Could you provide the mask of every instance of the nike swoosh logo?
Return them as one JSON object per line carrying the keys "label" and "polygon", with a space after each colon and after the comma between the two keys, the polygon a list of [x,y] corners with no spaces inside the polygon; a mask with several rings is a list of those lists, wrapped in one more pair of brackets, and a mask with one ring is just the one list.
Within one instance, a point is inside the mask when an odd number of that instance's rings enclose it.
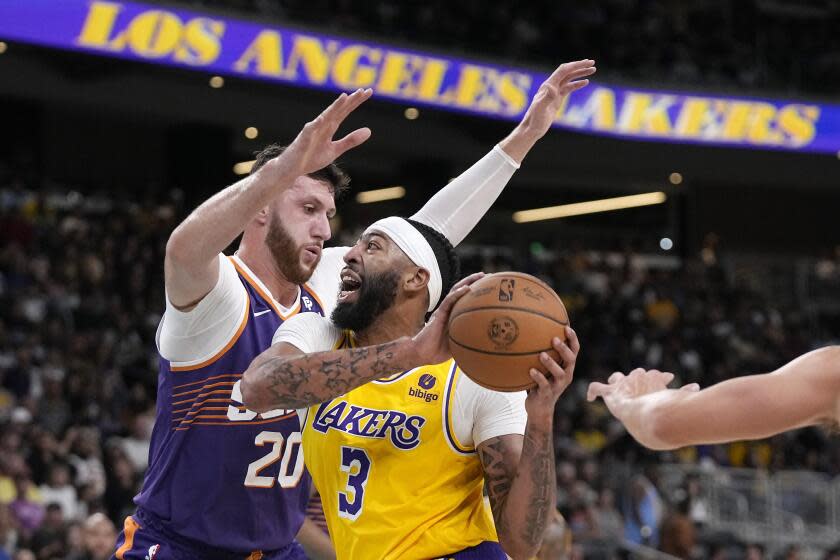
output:
{"label": "nike swoosh logo", "polygon": [[254,312],[252,316],[257,317],[271,312],[271,309],[269,309],[259,312]]}

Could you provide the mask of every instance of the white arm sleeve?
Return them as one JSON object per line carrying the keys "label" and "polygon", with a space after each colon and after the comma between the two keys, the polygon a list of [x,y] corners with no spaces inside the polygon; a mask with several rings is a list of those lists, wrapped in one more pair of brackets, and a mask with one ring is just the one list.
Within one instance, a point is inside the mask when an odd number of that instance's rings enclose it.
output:
{"label": "white arm sleeve", "polygon": [[516,162],[497,145],[490,152],[434,195],[411,219],[421,222],[444,234],[453,246],[457,246],[477,224],[493,204],[519,166]]}
{"label": "white arm sleeve", "polygon": [[335,247],[324,249],[319,263],[307,284],[313,289],[323,305],[325,316],[329,317],[337,302],[340,280],[340,271],[345,265],[343,257],[349,251],[349,247]]}
{"label": "white arm sleeve", "polygon": [[180,311],[172,305],[167,295],[165,311],[157,332],[156,341],[159,352],[164,359],[182,364],[199,363],[210,358],[224,348],[237,331],[243,320],[248,300],[247,292],[229,258],[220,253],[218,280],[213,289],[190,311]]}
{"label": "white arm sleeve", "polygon": [[487,389],[475,383],[463,373],[456,384],[453,406],[453,428],[458,441],[465,446],[474,447],[491,438],[511,434],[524,435],[527,418],[524,402],[527,395],[525,391],[517,392],[498,392]]}
{"label": "white arm sleeve", "polygon": [[332,350],[338,342],[342,333],[330,320],[315,313],[300,313],[285,321],[277,330],[271,344],[276,344],[281,342],[291,344],[305,354]]}

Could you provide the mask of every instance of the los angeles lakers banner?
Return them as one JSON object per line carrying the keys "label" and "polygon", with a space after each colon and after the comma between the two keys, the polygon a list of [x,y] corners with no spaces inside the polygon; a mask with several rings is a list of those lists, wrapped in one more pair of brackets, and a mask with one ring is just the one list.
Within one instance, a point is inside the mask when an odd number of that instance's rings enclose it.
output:
{"label": "los angeles lakers banner", "polygon": [[[452,58],[195,12],[130,2],[97,0],[1,0],[0,5],[0,39],[4,39],[242,77],[267,80],[337,91],[373,86],[377,96],[410,103],[504,119],[518,119],[546,74]],[[556,118],[559,127],[635,139],[833,153],[840,151],[840,105],[700,95],[620,88],[596,83],[572,95]]]}

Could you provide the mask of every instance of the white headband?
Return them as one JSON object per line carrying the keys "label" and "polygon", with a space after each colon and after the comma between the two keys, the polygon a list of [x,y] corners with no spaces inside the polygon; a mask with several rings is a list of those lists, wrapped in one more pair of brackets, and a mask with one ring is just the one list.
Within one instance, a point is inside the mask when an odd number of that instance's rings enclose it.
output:
{"label": "white headband", "polygon": [[423,235],[405,219],[396,216],[392,216],[377,221],[365,230],[364,235],[375,232],[387,235],[408,257],[414,264],[427,270],[430,276],[428,284],[429,298],[429,313],[434,309],[441,296],[442,286],[441,272],[433,249]]}

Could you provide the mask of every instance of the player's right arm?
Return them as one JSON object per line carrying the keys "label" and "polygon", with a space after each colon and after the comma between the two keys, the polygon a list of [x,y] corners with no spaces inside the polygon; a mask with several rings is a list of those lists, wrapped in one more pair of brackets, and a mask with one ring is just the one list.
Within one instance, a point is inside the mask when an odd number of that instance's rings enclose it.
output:
{"label": "player's right arm", "polygon": [[299,177],[323,168],[345,152],[363,143],[371,135],[368,128],[359,129],[336,141],[332,139],[340,125],[353,110],[371,96],[371,90],[359,90],[350,95],[343,94],[313,121],[307,123],[289,147],[279,156],[268,162],[256,172],[219,192],[196,208],[173,232],[167,242],[164,267],[167,295],[171,303],[178,309],[185,311],[195,307],[216,285],[219,273],[218,256],[245,228],[258,212]]}
{"label": "player's right arm", "polygon": [[293,317],[278,329],[272,346],[254,359],[243,376],[241,386],[244,405],[253,411],[263,412],[280,408],[297,409],[328,401],[372,380],[431,363],[439,363],[451,358],[447,336],[449,314],[455,303],[469,291],[471,284],[483,277],[483,273],[475,273],[456,283],[423,329],[413,337],[404,336],[394,341],[370,346],[323,351],[323,340],[336,340],[336,327],[325,318],[312,314],[304,314]]}
{"label": "player's right arm", "polygon": [[840,409],[840,345],[816,350],[801,356],[772,373],[735,378],[719,383],[701,391],[695,385],[676,390],[666,388],[674,377],[671,373],[638,369],[627,375],[614,373],[607,384],[591,383],[588,396],[589,401],[601,396],[613,415],[622,422],[630,434],[642,445],[657,450],[674,449],[690,445],[723,443],[732,441],[762,439],[785,431],[823,422],[837,422]]}

